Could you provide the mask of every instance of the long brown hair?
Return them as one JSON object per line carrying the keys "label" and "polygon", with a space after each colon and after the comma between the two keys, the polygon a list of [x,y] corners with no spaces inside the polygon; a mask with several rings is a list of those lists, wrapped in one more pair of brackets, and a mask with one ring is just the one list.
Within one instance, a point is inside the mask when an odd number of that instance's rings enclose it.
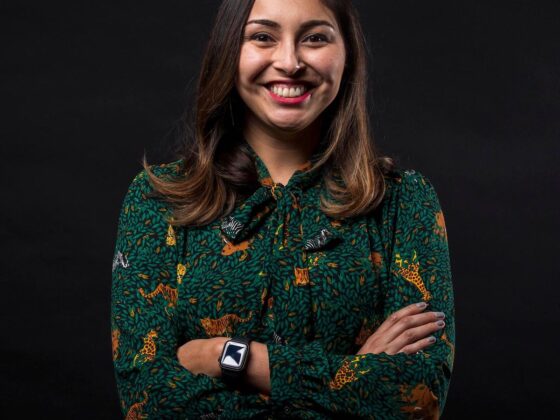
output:
{"label": "long brown hair", "polygon": [[[224,0],[219,8],[205,53],[198,82],[194,112],[194,121],[184,121],[191,128],[191,134],[185,136],[178,156],[183,164],[179,176],[165,179],[157,177],[150,168],[144,155],[142,163],[151,182],[154,196],[160,196],[173,205],[173,226],[201,226],[231,212],[239,201],[251,193],[258,185],[256,169],[244,142],[240,141],[240,128],[234,123],[242,121],[244,106],[235,88],[235,78],[239,60],[244,27],[252,9],[255,0]],[[357,13],[350,0],[320,0],[333,12],[342,31],[347,54],[346,65],[337,97],[324,112],[329,125],[324,127],[322,141],[324,152],[313,168],[325,165],[324,180],[327,196],[321,196],[321,208],[327,215],[338,219],[356,216],[375,209],[383,198],[385,190],[384,176],[394,169],[393,160],[387,157],[378,157],[371,130],[367,109],[367,55],[366,44]]]}

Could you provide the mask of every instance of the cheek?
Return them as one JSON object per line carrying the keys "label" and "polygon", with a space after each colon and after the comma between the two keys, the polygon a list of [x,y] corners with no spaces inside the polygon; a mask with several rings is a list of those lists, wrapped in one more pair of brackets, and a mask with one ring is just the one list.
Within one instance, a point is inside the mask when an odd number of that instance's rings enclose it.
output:
{"label": "cheek", "polygon": [[246,82],[251,80],[255,78],[262,70],[266,65],[266,57],[264,57],[262,53],[259,53],[250,48],[242,48],[240,58],[238,69],[238,73],[240,81]]}
{"label": "cheek", "polygon": [[324,65],[326,70],[330,76],[331,80],[336,83],[338,83],[342,75],[344,68],[345,61],[343,56],[335,55],[333,54],[327,58]]}
{"label": "cheek", "polygon": [[324,81],[337,85],[340,81],[344,70],[345,60],[344,52],[342,52],[338,50],[319,52],[315,55],[310,57],[309,59],[316,71],[320,73]]}

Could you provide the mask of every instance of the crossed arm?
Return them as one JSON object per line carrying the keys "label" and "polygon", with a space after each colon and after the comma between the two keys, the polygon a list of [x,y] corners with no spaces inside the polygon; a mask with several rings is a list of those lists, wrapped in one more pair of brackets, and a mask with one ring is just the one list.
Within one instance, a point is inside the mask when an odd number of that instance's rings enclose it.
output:
{"label": "crossed arm", "polygon": [[[385,352],[390,355],[401,352],[408,354],[412,354],[424,349],[435,342],[435,337],[429,335],[445,327],[444,312],[422,312],[427,306],[420,302],[408,306],[392,314],[366,341],[357,354],[377,354]],[[226,337],[216,337],[208,339],[196,339],[183,344],[177,351],[177,357],[180,364],[194,374],[203,374],[217,378],[221,377],[221,371],[218,360],[224,345],[230,339]],[[270,395],[271,386],[268,349],[266,344],[252,341],[250,347],[250,354],[244,379],[245,383],[251,386],[263,394]]]}

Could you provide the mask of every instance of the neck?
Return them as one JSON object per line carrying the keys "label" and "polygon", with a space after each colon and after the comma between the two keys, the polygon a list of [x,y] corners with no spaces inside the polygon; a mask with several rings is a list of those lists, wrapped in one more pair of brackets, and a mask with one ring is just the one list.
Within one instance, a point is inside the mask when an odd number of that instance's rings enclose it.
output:
{"label": "neck", "polygon": [[293,174],[300,166],[307,162],[315,150],[320,141],[321,121],[318,119],[303,130],[295,132],[291,132],[264,126],[257,122],[247,121],[244,127],[243,133],[245,139],[261,159],[267,168],[271,177],[274,182],[286,185]]}

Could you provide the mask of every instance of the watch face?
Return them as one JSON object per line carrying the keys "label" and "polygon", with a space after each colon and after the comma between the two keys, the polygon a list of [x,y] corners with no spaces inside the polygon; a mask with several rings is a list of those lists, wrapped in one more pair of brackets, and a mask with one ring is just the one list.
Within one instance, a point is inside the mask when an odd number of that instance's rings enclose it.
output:
{"label": "watch face", "polygon": [[229,341],[231,342],[227,342],[222,355],[221,364],[226,367],[233,369],[242,369],[244,364],[245,359],[245,355],[247,351],[248,345]]}

